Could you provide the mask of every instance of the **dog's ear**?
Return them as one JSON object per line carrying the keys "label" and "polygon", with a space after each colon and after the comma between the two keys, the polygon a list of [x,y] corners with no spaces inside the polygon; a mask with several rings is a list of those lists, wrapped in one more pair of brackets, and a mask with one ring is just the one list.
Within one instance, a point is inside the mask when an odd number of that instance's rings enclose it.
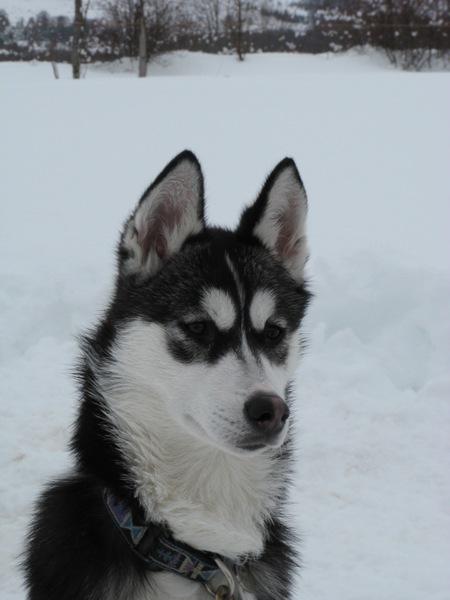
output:
{"label": "dog's ear", "polygon": [[253,205],[249,206],[242,215],[237,231],[240,236],[254,236],[274,254],[275,258],[285,266],[296,281],[301,282],[303,277],[304,268],[308,255],[305,226],[307,210],[307,199],[305,189],[294,161],[290,158],[286,158],[275,167],[267,179],[259,196]]}
{"label": "dog's ear", "polygon": [[126,275],[133,274],[142,278],[155,275],[169,258],[179,250],[187,238],[202,231],[204,227],[204,191],[202,171],[199,162],[192,152],[184,151],[172,160],[143,195],[135,211],[125,225],[120,244],[119,255],[121,273]]}

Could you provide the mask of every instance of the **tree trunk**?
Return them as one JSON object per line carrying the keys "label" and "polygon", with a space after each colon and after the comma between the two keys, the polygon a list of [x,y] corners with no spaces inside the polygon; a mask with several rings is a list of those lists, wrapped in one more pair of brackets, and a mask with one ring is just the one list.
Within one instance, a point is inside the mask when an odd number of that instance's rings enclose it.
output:
{"label": "tree trunk", "polygon": [[236,40],[237,44],[237,53],[239,61],[244,61],[244,55],[242,45],[242,31],[243,27],[242,16],[242,0],[236,0],[237,4],[237,36]]}
{"label": "tree trunk", "polygon": [[75,0],[75,12],[73,34],[72,62],[73,79],[80,79],[81,65],[81,44],[83,24],[82,4],[82,0]]}
{"label": "tree trunk", "polygon": [[139,32],[139,77],[147,77],[147,37],[145,23],[145,18],[142,13],[140,17]]}
{"label": "tree trunk", "polygon": [[55,79],[59,79],[59,73],[57,63],[54,61],[51,62],[51,63]]}

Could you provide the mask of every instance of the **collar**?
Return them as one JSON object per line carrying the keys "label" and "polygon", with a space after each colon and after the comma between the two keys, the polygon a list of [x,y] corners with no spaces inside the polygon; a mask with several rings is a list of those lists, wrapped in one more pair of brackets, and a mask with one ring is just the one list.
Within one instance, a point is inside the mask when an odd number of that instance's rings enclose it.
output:
{"label": "collar", "polygon": [[130,507],[112,494],[111,490],[104,490],[103,499],[109,514],[130,548],[146,565],[150,571],[168,571],[201,583],[208,583],[216,575],[222,572],[215,559],[219,559],[219,564],[223,564],[223,558],[213,553],[200,551],[173,538],[164,527],[156,523],[145,521],[142,511]]}

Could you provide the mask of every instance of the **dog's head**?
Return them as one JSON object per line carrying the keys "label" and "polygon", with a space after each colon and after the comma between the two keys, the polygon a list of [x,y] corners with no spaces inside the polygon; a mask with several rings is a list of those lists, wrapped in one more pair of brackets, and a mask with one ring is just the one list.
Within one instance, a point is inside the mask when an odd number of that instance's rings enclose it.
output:
{"label": "dog's head", "polygon": [[146,408],[155,420],[160,415],[173,420],[195,437],[233,453],[259,452],[283,444],[288,430],[289,410],[288,387],[296,367],[300,342],[298,330],[309,297],[304,282],[304,268],[307,257],[305,230],[307,203],[304,187],[293,160],[285,158],[270,174],[255,202],[245,210],[235,231],[207,227],[205,223],[203,178],[199,162],[190,151],[176,156],[144,194],[124,228],[119,247],[119,276],[112,310],[120,325],[115,343],[114,368],[123,385],[132,387],[141,404],[139,409],[142,419]]}

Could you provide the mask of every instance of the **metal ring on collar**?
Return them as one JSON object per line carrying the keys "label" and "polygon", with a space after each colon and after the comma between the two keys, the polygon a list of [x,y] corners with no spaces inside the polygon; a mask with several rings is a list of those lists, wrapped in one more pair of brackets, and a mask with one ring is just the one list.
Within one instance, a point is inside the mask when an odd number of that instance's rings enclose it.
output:
{"label": "metal ring on collar", "polygon": [[214,592],[211,588],[209,584],[205,582],[204,584],[206,588],[211,595],[215,597],[215,600],[234,600],[235,587],[235,580],[231,572],[221,559],[215,558],[215,562],[225,577],[228,585],[222,585]]}

